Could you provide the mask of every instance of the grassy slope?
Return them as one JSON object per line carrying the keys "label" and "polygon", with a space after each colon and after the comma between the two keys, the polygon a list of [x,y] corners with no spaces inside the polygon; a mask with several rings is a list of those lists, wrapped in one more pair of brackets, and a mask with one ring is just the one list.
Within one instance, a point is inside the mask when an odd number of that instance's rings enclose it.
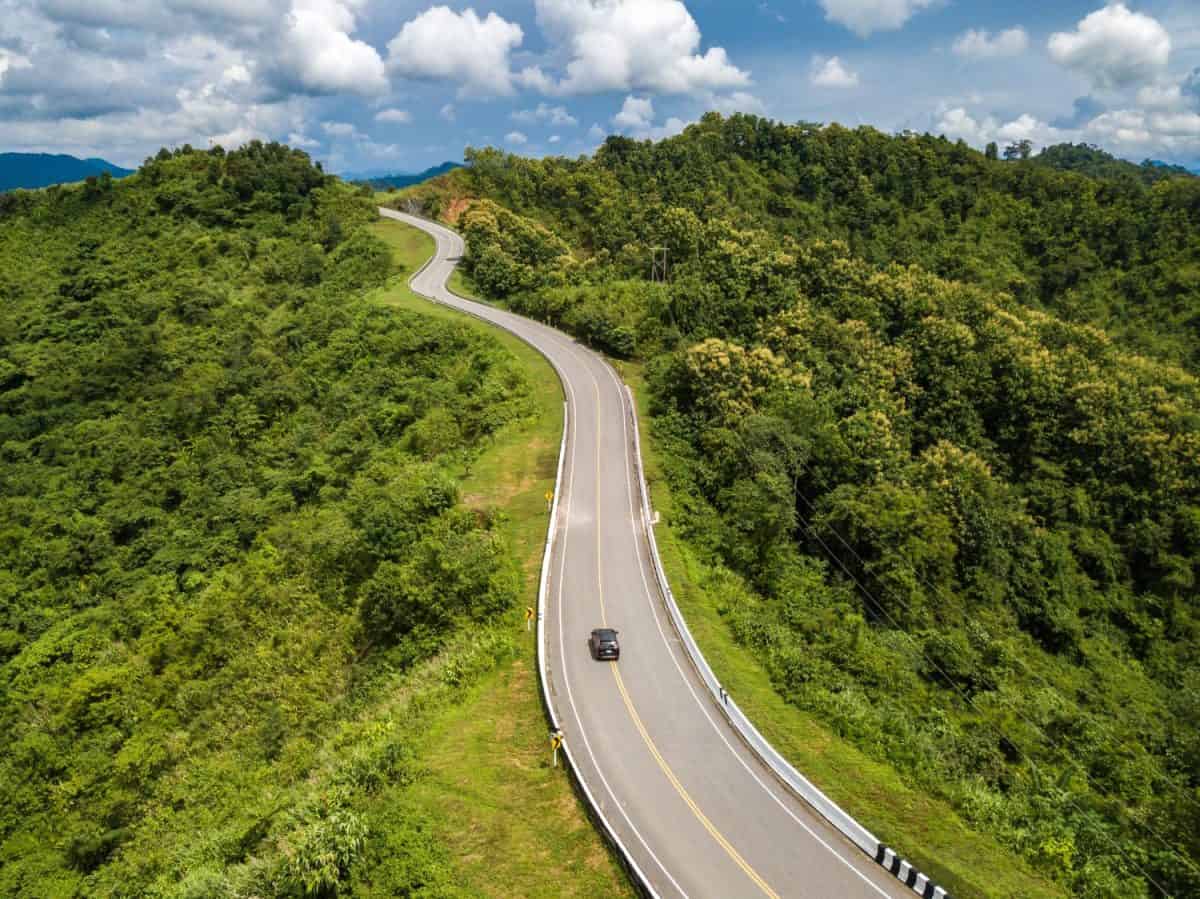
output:
{"label": "grassy slope", "polygon": [[[552,770],[536,676],[534,635],[522,633],[521,654],[513,662],[500,665],[468,692],[464,701],[441,711],[426,732],[418,755],[426,776],[410,788],[407,799],[439,824],[438,839],[449,848],[455,868],[454,879],[468,894],[486,896],[632,896],[622,872],[591,825],[562,770]],[[433,251],[433,240],[420,231],[396,222],[379,222],[373,231],[391,246],[400,271],[376,298],[381,302],[421,314],[459,321],[496,339],[520,361],[540,403],[536,418],[505,429],[462,477],[464,502],[501,509],[507,516],[502,528],[524,569],[526,605],[534,606],[547,521],[544,493],[553,485],[562,423],[561,387],[551,367],[536,351],[514,337],[416,296],[407,286],[407,278]],[[524,626],[518,611],[506,625],[520,632]]]}
{"label": "grassy slope", "polygon": [[880,839],[894,847],[958,899],[970,897],[1055,897],[1065,895],[1058,886],[1044,879],[991,838],[971,830],[948,805],[907,788],[893,769],[866,756],[809,714],[789,704],[775,690],[765,670],[749,650],[737,643],[716,607],[701,588],[706,572],[670,526],[672,498],[662,477],[649,423],[640,365],[619,362],[618,366],[637,396],[645,468],[655,509],[662,514],[656,534],[665,569],[692,633],[721,682],[771,743],[828,796],[848,810]]}

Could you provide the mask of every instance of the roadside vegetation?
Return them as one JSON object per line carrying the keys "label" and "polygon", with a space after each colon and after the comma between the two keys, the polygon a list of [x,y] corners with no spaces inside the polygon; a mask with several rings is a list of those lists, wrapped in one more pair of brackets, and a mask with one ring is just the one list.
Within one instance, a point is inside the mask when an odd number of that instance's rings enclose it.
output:
{"label": "roadside vegetation", "polygon": [[[498,896],[474,852],[512,852],[492,865],[526,895],[558,895],[565,880],[587,895],[619,893],[623,881],[547,754],[535,695],[501,709],[534,673],[519,611],[528,594],[528,559],[546,514],[523,483],[503,494],[482,491],[473,480],[548,428],[528,364],[471,325],[381,304],[415,263],[370,232],[377,216],[368,197],[327,177],[299,151],[255,142],[236,152],[163,151],[130,178],[0,197],[0,894],[60,896]],[[504,798],[523,806],[519,825],[502,818],[494,803]],[[533,454],[528,487],[540,495],[546,466]]]}
{"label": "roadside vegetation", "polygon": [[[941,139],[711,115],[679,136],[655,144],[611,137],[593,158],[528,160],[489,150],[467,152],[469,167],[401,195],[457,222],[468,238],[467,274],[484,295],[571,331],[600,350],[641,365],[675,568],[705,649],[751,692],[739,697],[802,766],[827,751],[855,768],[816,764],[851,811],[966,895],[1053,894],[1026,870],[1077,896],[1200,894],[1200,627],[1195,603],[1200,531],[1200,333],[1200,179],[1116,163],[1070,147],[1033,160],[1017,145],[1002,160]],[[979,833],[980,859],[948,850],[959,822]],[[990,875],[1011,853],[1021,859],[1007,881]],[[944,821],[929,799],[954,810]]]}

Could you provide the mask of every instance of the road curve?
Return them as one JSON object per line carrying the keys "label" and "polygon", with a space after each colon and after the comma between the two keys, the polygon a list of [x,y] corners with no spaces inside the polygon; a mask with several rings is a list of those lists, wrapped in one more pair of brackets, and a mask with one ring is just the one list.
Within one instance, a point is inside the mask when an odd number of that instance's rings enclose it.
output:
{"label": "road curve", "polygon": [[[447,228],[390,209],[381,214],[421,229],[436,239],[436,256],[411,282],[417,293],[498,325],[520,337],[548,358],[561,376],[568,406],[564,460],[545,613],[545,658],[550,697],[580,778],[653,891],[662,897],[813,897],[910,897],[914,895],[787,789],[752,754],[724,718],[690,664],[671,625],[648,558],[626,394],[616,373],[599,355],[552,328],[496,308],[457,297],[445,285],[464,249],[463,238]],[[619,630],[622,654],[618,664],[593,662],[586,644],[591,628],[606,625]]]}

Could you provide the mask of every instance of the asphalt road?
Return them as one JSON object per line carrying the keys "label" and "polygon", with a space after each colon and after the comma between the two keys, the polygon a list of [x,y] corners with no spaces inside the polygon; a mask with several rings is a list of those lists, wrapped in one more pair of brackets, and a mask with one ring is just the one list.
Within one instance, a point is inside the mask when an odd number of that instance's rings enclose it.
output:
{"label": "asphalt road", "polygon": [[[504,311],[453,296],[445,285],[464,247],[461,237],[446,228],[388,209],[382,214],[430,232],[438,244],[435,260],[412,281],[416,292],[499,325],[521,337],[547,357],[562,376],[568,405],[566,453],[545,619],[550,694],[579,773],[658,894],[663,897],[910,897],[914,895],[779,783],[732,731],[688,662],[668,618],[649,561],[636,484],[632,439],[624,391],[616,373],[600,356],[556,330]],[[620,631],[621,657],[617,664],[593,661],[586,642],[592,627],[610,626]]]}

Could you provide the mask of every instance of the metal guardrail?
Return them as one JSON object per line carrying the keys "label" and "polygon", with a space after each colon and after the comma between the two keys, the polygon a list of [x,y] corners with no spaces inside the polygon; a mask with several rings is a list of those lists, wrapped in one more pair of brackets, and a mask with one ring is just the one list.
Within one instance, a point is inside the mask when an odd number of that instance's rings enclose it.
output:
{"label": "metal guardrail", "polygon": [[623,394],[632,429],[637,480],[641,497],[643,524],[653,569],[669,616],[690,661],[722,713],[753,753],[763,761],[775,776],[847,838],[921,896],[931,899],[949,899],[947,892],[887,847],[794,768],[761,734],[720,683],[693,638],[675,599],[663,567],[654,531],[650,497],[643,466],[635,399],[630,388],[625,384]]}

